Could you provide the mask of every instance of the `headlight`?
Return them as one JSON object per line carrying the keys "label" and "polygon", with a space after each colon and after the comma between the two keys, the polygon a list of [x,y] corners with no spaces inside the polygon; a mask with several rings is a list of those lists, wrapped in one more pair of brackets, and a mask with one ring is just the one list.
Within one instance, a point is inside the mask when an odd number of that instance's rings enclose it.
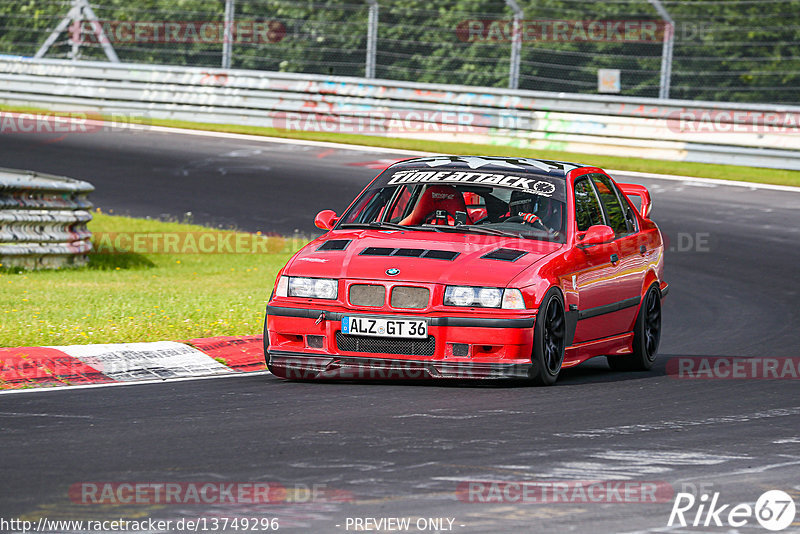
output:
{"label": "headlight", "polygon": [[525,309],[525,304],[522,293],[519,289],[505,289],[503,295],[502,304],[502,308],[507,309]]}
{"label": "headlight", "polygon": [[502,299],[502,290],[495,288],[481,288],[477,293],[477,299],[482,307],[495,308],[500,306]]}
{"label": "headlight", "polygon": [[307,298],[329,299],[330,300],[336,299],[338,295],[338,281],[334,279],[308,278],[306,277],[290,277],[282,276],[279,281],[276,291],[276,296],[285,296]]}
{"label": "headlight", "polygon": [[289,277],[282,276],[278,279],[277,286],[275,291],[275,295],[279,297],[288,297],[288,287]]}
{"label": "headlight", "polygon": [[470,287],[450,286],[446,288],[444,300],[445,305],[458,306],[472,306],[475,300],[475,288]]}
{"label": "headlight", "polygon": [[444,305],[450,306],[471,307],[497,308],[512,309],[524,309],[525,306],[520,289],[508,289],[484,287],[456,286],[447,286],[445,290],[444,301]]}
{"label": "headlight", "polygon": [[337,281],[332,279],[316,279],[314,283],[314,293],[316,298],[325,299],[336,299],[338,291],[337,290]]}

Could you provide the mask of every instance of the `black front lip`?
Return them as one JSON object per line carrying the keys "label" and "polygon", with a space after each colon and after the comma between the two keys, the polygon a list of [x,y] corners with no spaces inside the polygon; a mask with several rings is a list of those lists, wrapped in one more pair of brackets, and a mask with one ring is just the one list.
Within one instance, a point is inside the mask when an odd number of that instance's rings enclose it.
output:
{"label": "black front lip", "polygon": [[315,379],[348,380],[416,380],[440,379],[475,380],[496,379],[528,379],[531,364],[507,364],[487,362],[448,362],[444,360],[416,360],[319,355],[281,351],[270,351],[267,359],[269,370],[275,375],[283,378],[305,380]]}
{"label": "black front lip", "polygon": [[[533,328],[535,317],[510,319],[502,318],[471,317],[426,317],[429,326],[454,327],[508,328]],[[323,312],[326,320],[339,321],[346,315],[371,316],[383,318],[402,318],[398,316],[356,311],[348,312],[332,312],[316,309],[295,308],[267,305],[267,316],[273,316],[294,317],[310,319],[318,319]]]}

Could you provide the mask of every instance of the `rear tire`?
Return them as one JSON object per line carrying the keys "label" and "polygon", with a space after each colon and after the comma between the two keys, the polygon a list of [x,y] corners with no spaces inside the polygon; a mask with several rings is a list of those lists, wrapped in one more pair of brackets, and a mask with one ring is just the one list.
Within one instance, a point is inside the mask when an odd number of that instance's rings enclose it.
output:
{"label": "rear tire", "polygon": [[654,363],[660,339],[661,325],[661,294],[658,286],[655,282],[649,287],[642,300],[634,328],[633,353],[625,356],[608,356],[607,360],[611,369],[617,371],[645,371],[651,369]]}
{"label": "rear tire", "polygon": [[533,341],[532,364],[529,375],[534,385],[549,386],[556,382],[564,360],[566,336],[566,323],[563,300],[560,291],[556,288],[551,288],[544,296],[535,320]]}

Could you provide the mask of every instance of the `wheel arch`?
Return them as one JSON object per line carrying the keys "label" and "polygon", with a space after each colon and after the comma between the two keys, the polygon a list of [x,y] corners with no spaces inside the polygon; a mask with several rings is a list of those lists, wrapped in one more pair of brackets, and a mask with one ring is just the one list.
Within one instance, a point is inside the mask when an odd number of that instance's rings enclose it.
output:
{"label": "wheel arch", "polygon": [[[577,300],[570,302],[572,294],[571,287],[566,279],[559,279],[553,281],[543,293],[542,291],[542,297],[539,303],[540,308],[545,296],[549,293],[551,289],[555,289],[560,295],[564,311],[564,317],[566,325],[565,340],[565,349],[572,345],[577,326],[579,312],[578,311]],[[539,316],[537,310],[537,317]]]}
{"label": "wheel arch", "polygon": [[640,302],[652,284],[656,284],[660,291],[661,282],[656,272],[654,267],[650,267],[645,274],[642,287],[640,289]]}

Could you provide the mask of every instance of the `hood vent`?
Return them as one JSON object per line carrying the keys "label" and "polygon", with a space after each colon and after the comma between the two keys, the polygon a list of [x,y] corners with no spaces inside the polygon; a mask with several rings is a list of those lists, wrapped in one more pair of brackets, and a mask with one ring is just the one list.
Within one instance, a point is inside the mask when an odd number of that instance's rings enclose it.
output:
{"label": "hood vent", "polygon": [[351,240],[328,240],[317,248],[316,251],[341,251],[346,249],[351,242]]}
{"label": "hood vent", "polygon": [[487,259],[506,261],[513,262],[517,260],[523,256],[527,254],[527,252],[523,251],[505,248],[501,248],[481,256],[482,258]]}
{"label": "hood vent", "polygon": [[363,250],[359,255],[378,256],[391,256],[396,249],[392,248],[372,247],[368,247]]}
{"label": "hood vent", "polygon": [[460,253],[452,251],[402,248],[375,247],[367,247],[359,255],[376,256],[409,257],[444,260],[451,261],[457,257]]}
{"label": "hood vent", "polygon": [[435,250],[428,250],[422,257],[433,259],[437,259],[451,261],[457,257],[461,253],[451,251]]}

